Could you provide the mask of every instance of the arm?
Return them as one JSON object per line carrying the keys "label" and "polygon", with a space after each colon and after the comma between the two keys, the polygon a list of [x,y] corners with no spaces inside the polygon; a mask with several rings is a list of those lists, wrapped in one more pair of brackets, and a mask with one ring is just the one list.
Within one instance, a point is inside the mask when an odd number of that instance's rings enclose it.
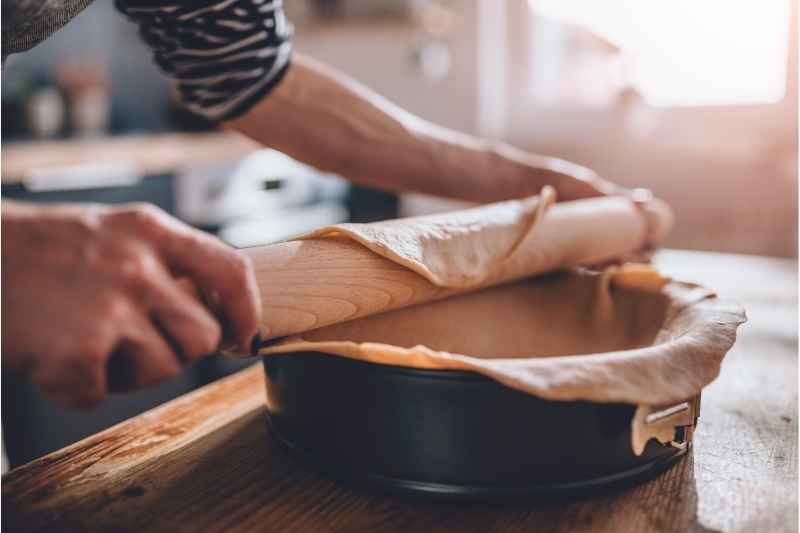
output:
{"label": "arm", "polygon": [[599,178],[590,170],[558,159],[534,155],[503,143],[486,141],[431,124],[399,108],[357,82],[300,54],[295,54],[284,78],[271,94],[242,115],[224,124],[268,146],[275,148],[315,167],[340,174],[357,183],[397,191],[417,191],[439,196],[482,202],[500,200],[535,194],[545,185],[555,186],[561,200],[581,198],[621,192],[620,188]]}
{"label": "arm", "polygon": [[230,127],[313,166],[337,173],[359,183],[396,191],[417,191],[442,196],[481,202],[531,195],[546,185],[554,186],[563,200],[624,192],[585,168],[560,160],[531,154],[502,143],[486,141],[439,127],[405,112],[353,80],[297,53],[289,65],[291,25],[286,21],[280,1],[265,4],[237,1],[204,0],[190,3],[143,0],[117,0],[117,6],[136,22],[145,41],[152,46],[156,62],[174,81],[184,105],[192,111]]}

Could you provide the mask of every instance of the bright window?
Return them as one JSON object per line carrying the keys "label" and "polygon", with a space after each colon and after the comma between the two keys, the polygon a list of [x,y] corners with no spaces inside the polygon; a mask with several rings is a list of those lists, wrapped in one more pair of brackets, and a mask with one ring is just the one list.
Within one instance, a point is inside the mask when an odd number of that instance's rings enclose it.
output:
{"label": "bright window", "polygon": [[642,93],[649,103],[659,106],[685,106],[771,103],[780,100],[784,94],[786,77],[790,7],[789,0],[609,0],[597,1],[575,0],[528,0],[534,13],[586,28],[618,45],[631,63],[629,81]]}

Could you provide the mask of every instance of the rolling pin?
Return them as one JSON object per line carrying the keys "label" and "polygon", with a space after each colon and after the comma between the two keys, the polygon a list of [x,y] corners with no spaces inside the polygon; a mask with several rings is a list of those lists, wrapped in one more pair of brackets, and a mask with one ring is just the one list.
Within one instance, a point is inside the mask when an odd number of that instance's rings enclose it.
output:
{"label": "rolling pin", "polygon": [[660,202],[637,203],[621,196],[568,202],[552,205],[501,268],[479,284],[463,289],[436,286],[421,275],[371,251],[363,245],[345,237],[314,238],[239,250],[253,261],[263,307],[261,337],[265,340],[301,332],[390,310],[440,299],[462,292],[510,282],[534,275],[581,265],[598,264],[628,255],[642,249],[646,243],[660,241],[671,225],[670,209]]}

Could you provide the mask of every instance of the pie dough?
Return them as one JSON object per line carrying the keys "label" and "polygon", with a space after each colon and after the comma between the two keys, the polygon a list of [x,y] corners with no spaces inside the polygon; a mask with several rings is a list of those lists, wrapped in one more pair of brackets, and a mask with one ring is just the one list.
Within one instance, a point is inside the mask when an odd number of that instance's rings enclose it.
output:
{"label": "pie dough", "polygon": [[[424,277],[430,284],[455,290],[449,298],[364,317],[282,337],[260,350],[264,354],[316,351],[377,363],[419,368],[468,370],[483,374],[509,387],[550,400],[616,402],[643,405],[661,405],[690,399],[717,376],[721,361],[734,342],[738,325],[746,320],[742,308],[719,301],[710,289],[666,279],[647,265],[627,264],[594,271],[575,267],[636,253],[646,241],[661,239],[671,224],[669,209],[658,202],[635,208],[625,198],[605,198],[560,204],[550,211],[556,195],[547,189],[540,196],[453,213],[370,224],[342,224],[321,229],[301,238],[307,240],[350,240]],[[530,277],[554,270],[563,272]]]}

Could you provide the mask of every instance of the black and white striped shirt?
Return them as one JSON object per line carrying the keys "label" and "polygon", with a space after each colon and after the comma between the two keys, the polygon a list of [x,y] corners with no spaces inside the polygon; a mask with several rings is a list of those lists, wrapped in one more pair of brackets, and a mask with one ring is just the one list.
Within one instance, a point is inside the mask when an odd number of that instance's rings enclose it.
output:
{"label": "black and white striped shirt", "polygon": [[214,121],[228,120],[242,114],[263,97],[281,80],[290,63],[292,26],[285,18],[282,0],[115,0],[117,8],[138,25],[141,36],[152,49],[156,63],[174,82],[184,105],[191,111]]}

